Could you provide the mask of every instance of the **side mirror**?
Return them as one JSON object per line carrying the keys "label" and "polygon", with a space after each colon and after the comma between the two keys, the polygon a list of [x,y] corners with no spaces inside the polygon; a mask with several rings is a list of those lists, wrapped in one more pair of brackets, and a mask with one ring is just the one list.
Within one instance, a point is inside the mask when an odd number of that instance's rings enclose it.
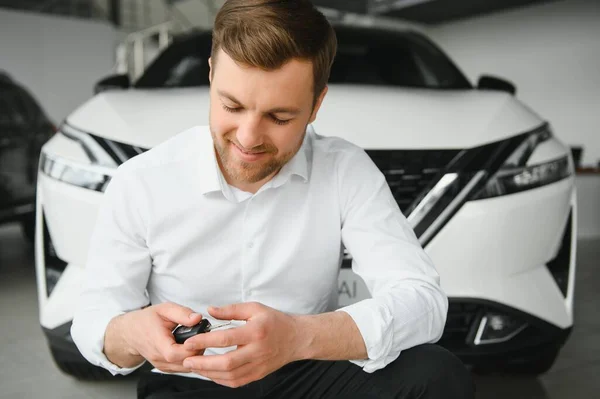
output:
{"label": "side mirror", "polygon": [[509,93],[515,96],[516,90],[516,86],[512,83],[504,79],[492,76],[486,75],[482,75],[479,79],[477,86],[478,90],[493,90],[504,91]]}
{"label": "side mirror", "polygon": [[126,89],[130,87],[130,83],[129,76],[124,74],[125,75],[112,75],[105,78],[97,82],[94,88],[94,94],[97,94],[103,91],[118,89]]}

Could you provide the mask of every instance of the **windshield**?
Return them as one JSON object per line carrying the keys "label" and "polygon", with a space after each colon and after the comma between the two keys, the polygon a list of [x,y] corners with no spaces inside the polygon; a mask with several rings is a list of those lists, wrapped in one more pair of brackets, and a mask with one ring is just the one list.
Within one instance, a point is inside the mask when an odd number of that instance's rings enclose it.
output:
{"label": "windshield", "polygon": [[[358,84],[412,87],[439,89],[468,89],[472,86],[450,59],[425,37],[417,33],[408,31],[396,32],[379,30],[339,27],[336,31],[338,42],[338,51],[331,72],[329,83]],[[141,88],[165,88],[207,86],[209,69],[208,60],[210,54],[211,40],[209,33],[197,33],[176,41],[163,52],[148,68],[134,86]]]}

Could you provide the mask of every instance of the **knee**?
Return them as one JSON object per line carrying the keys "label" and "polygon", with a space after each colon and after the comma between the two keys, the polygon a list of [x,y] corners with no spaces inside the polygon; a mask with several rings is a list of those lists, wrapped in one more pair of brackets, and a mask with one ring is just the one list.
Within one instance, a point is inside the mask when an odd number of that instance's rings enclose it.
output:
{"label": "knee", "polygon": [[401,373],[403,382],[408,384],[412,387],[411,391],[420,393],[419,398],[445,398],[468,399],[474,398],[474,388],[471,375],[462,362],[453,354],[441,346],[430,344],[425,344],[403,351],[393,364],[397,363]]}

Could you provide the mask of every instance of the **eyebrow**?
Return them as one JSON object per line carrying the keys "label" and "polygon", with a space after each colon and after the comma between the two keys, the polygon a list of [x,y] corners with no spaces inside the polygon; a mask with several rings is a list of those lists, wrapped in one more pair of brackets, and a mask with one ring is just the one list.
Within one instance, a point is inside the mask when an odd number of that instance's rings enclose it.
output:
{"label": "eyebrow", "polygon": [[[301,113],[301,109],[294,107],[277,107],[266,111],[265,114],[288,113],[286,114],[296,115]],[[243,104],[232,95],[222,90],[218,90],[217,93],[219,96],[224,97],[233,102],[239,105]]]}

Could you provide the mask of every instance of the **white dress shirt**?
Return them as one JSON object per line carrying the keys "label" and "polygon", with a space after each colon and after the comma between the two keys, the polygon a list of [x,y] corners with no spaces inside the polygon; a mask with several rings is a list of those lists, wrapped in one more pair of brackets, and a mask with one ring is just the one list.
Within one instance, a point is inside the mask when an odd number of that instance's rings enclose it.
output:
{"label": "white dress shirt", "polygon": [[[87,360],[116,374],[128,374],[135,369],[120,368],[110,362],[103,353],[104,334],[109,321],[117,315],[152,304],[175,302],[208,316],[207,306],[253,301],[293,314],[316,314],[334,310],[347,312],[356,323],[366,345],[368,360],[351,360],[368,372],[381,369],[397,358],[402,350],[421,344],[437,341],[442,334],[448,303],[439,285],[439,276],[394,199],[383,175],[362,149],[342,139],[319,136],[309,127],[301,149],[278,173],[254,195],[227,185],[218,165],[208,127],[194,127],[119,166],[105,193],[91,240],[86,267],[86,283],[75,314],[71,331],[74,342]],[[338,280],[344,246],[353,257],[353,271],[362,277],[371,293],[371,298],[337,310]],[[208,348],[206,354],[223,353],[234,348]]]}

